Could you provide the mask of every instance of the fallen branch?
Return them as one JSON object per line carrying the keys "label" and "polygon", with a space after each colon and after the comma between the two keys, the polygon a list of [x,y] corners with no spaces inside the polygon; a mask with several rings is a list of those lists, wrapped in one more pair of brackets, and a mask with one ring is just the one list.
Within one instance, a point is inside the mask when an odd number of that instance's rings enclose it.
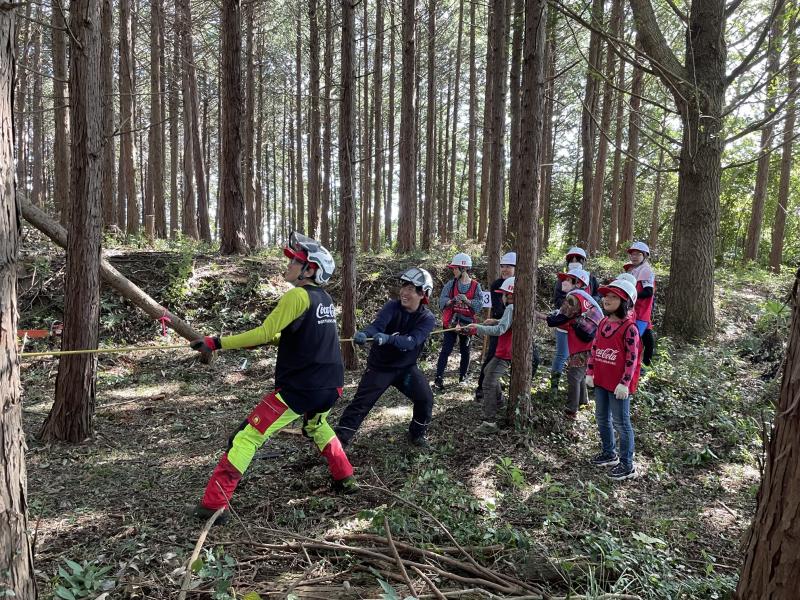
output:
{"label": "fallen branch", "polygon": [[384,527],[386,532],[386,536],[390,547],[402,574],[406,581],[412,596],[417,597],[417,592],[406,570],[403,562],[392,539],[388,518],[384,514]]}
{"label": "fallen branch", "polygon": [[185,600],[192,574],[192,566],[198,557],[204,542],[212,526],[219,516],[225,509],[224,507],[219,509],[208,519],[201,532],[191,556],[186,566],[186,572],[182,584],[178,600]]}

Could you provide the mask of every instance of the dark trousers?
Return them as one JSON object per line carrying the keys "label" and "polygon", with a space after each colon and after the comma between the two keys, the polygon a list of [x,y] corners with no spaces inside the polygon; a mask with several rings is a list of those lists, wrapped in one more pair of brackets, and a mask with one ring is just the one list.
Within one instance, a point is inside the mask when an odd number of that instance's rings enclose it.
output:
{"label": "dark trousers", "polygon": [[413,439],[424,435],[431,420],[433,403],[433,394],[428,381],[416,365],[400,369],[386,370],[377,370],[368,367],[361,379],[354,398],[344,411],[335,430],[338,438],[344,443],[350,442],[363,421],[381,396],[392,385],[413,402],[412,420],[409,426],[409,434]]}
{"label": "dark trousers", "polygon": [[647,328],[642,336],[643,354],[643,363],[648,366],[651,364],[655,345],[655,339],[652,328]]}
{"label": "dark trousers", "polygon": [[442,348],[437,362],[436,377],[442,377],[447,365],[448,359],[455,345],[457,339],[458,339],[460,351],[460,363],[459,374],[461,378],[465,377],[468,371],[470,362],[470,351],[471,337],[466,335],[460,335],[452,331],[443,333]]}

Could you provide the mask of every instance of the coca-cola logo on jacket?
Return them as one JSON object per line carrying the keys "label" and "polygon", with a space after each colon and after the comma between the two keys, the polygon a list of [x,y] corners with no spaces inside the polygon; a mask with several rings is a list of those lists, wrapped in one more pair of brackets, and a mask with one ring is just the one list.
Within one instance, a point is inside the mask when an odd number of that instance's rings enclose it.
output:
{"label": "coca-cola logo on jacket", "polygon": [[620,351],[619,349],[607,348],[603,349],[597,348],[595,351],[595,356],[596,360],[613,363],[616,362],[617,357]]}

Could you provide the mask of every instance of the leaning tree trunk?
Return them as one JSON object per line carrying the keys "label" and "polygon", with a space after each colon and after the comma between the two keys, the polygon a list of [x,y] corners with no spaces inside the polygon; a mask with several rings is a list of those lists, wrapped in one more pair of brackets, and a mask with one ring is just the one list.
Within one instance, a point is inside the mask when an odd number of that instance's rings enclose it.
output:
{"label": "leaning tree trunk", "polygon": [[[354,135],[354,102],[355,88],[354,65],[355,43],[354,33],[355,25],[354,7],[350,0],[341,0],[341,71],[339,135],[339,171],[341,186],[341,213],[338,237],[342,255],[342,334],[345,338],[352,337],[355,331],[355,309],[357,301],[356,274],[355,205],[353,179]],[[353,370],[358,364],[358,359],[352,344],[342,344],[342,351],[345,367]]]}
{"label": "leaning tree trunk", "polygon": [[241,35],[240,0],[225,0],[221,6],[222,53],[221,61],[222,85],[222,133],[221,146],[220,207],[223,215],[220,220],[221,236],[220,252],[224,255],[245,254],[249,251],[245,233],[245,208],[242,190],[241,163],[242,147],[241,130],[242,108],[241,71]]}
{"label": "leaning tree trunk", "polygon": [[[71,7],[71,28],[73,35],[70,51],[71,58],[69,83],[71,126],[73,141],[71,164],[70,221],[67,246],[62,350],[97,349],[99,335],[101,235],[102,230],[101,203],[102,169],[102,133],[101,74],[101,21],[100,0],[76,0]],[[79,354],[62,357],[56,380],[54,404],[41,429],[40,436],[44,441],[64,441],[78,443],[91,436],[95,400],[96,354]]]}
{"label": "leaning tree trunk", "polygon": [[540,165],[542,153],[542,134],[544,111],[545,38],[547,14],[547,0],[525,0],[525,27],[523,57],[520,133],[520,197],[528,203],[529,209],[521,212],[518,226],[517,249],[520,257],[515,285],[520,291],[515,293],[513,346],[512,350],[515,360],[507,409],[507,418],[513,423],[521,412],[528,417],[532,412],[530,388],[532,347],[535,318],[536,278],[538,262],[538,201],[541,176]]}
{"label": "leaning tree trunk", "polygon": [[24,454],[25,440],[22,425],[22,402],[16,341],[17,317],[16,290],[18,245],[21,232],[21,223],[17,201],[14,170],[13,83],[15,65],[15,13],[13,9],[3,9],[0,13],[0,107],[0,234],[0,437],[3,441],[3,451],[0,457],[2,472],[0,483],[0,551],[1,593],[19,598],[34,599],[37,593],[34,576],[33,555],[28,537],[28,527],[26,511],[27,484]]}
{"label": "leaning tree trunk", "polygon": [[800,270],[797,271],[792,294],[793,312],[781,388],[768,448],[766,464],[758,497],[758,506],[750,532],[748,545],[735,597],[742,600],[765,598],[773,600],[794,600],[797,596],[797,575],[800,570],[800,514],[797,509],[800,504],[800,304],[797,299],[800,285]]}

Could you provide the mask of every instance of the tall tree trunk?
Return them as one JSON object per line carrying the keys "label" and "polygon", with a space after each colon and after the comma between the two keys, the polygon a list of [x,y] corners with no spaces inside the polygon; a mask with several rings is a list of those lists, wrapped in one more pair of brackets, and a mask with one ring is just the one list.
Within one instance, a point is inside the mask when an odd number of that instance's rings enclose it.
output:
{"label": "tall tree trunk", "polygon": [[[659,227],[661,198],[663,193],[663,174],[661,170],[664,164],[664,148],[660,147],[658,157],[658,166],[659,170],[656,174],[656,178],[651,216],[650,230],[648,238],[648,244],[651,252],[657,247]],[[664,112],[661,122],[661,129],[664,130],[666,126],[666,112]]]}
{"label": "tall tree trunk", "polygon": [[446,204],[447,208],[447,216],[446,241],[452,241],[453,237],[453,217],[455,201],[456,157],[458,122],[458,116],[460,99],[461,83],[461,65],[464,12],[464,0],[460,0],[459,5],[458,27],[456,48],[455,79],[455,89],[453,105],[453,116],[452,120],[453,124],[450,157],[450,170],[448,199]]}
{"label": "tall tree trunk", "polygon": [[320,166],[321,160],[320,137],[320,104],[319,31],[317,0],[309,0],[309,24],[310,38],[309,42],[310,104],[309,136],[308,177],[309,198],[308,203],[308,235],[316,238],[319,227],[320,193]]}
{"label": "tall tree trunk", "polygon": [[[269,169],[268,153],[263,149],[263,134],[265,117],[264,113],[263,92],[263,78],[264,70],[259,68],[258,80],[257,109],[258,118],[255,125],[256,129],[255,151],[255,188],[256,194],[255,198],[256,210],[256,248],[264,245],[263,233],[264,229],[264,220],[265,190],[262,164],[262,160],[266,159],[266,170]],[[269,215],[269,187],[267,183],[266,188],[266,200],[267,220]],[[259,65],[263,59],[263,52],[259,50],[257,58]]]}
{"label": "tall tree trunk", "polygon": [[373,70],[373,102],[374,124],[373,128],[374,140],[374,197],[371,223],[372,227],[371,244],[373,252],[378,252],[381,246],[380,234],[381,224],[380,218],[383,195],[383,167],[384,163],[383,134],[383,90],[382,86],[383,74],[382,67],[384,59],[383,54],[384,32],[384,21],[383,2],[376,2],[376,31]]}
{"label": "tall tree trunk", "polygon": [[[62,0],[52,0],[51,5],[52,25],[53,79],[54,127],[54,199],[56,211],[60,214],[60,220],[63,226],[68,220],[70,182],[70,163],[69,100],[67,94],[67,80],[66,23]],[[121,228],[125,224],[120,222]]]}
{"label": "tall tree trunk", "polygon": [[388,175],[384,215],[384,237],[387,244],[392,242],[392,222],[394,191],[394,167],[395,145],[395,112],[396,56],[394,5],[390,11],[390,59],[388,121]]}
{"label": "tall tree trunk", "polygon": [[[776,273],[780,272],[783,256],[783,248],[787,216],[789,205],[789,192],[793,160],[793,149],[796,114],[796,101],[793,99],[787,104],[781,152],[780,173],[778,196],[773,224],[769,262],[770,269]],[[800,22],[796,15],[790,22],[787,30],[789,34],[789,57],[798,56],[798,38],[797,27]],[[789,65],[787,72],[787,90],[796,89],[798,84],[798,61],[794,60]]]}
{"label": "tall tree trunk", "polygon": [[400,165],[399,182],[399,212],[397,244],[398,251],[403,253],[410,252],[416,245],[416,177],[415,154],[416,141],[415,106],[415,34],[416,0],[402,0],[403,13],[402,32],[402,69],[400,143],[399,156]]}
{"label": "tall tree trunk", "polygon": [[[487,39],[486,55],[484,104],[481,167],[480,195],[478,211],[477,238],[478,242],[485,242],[487,230],[487,220],[489,200],[491,166],[491,114],[493,101],[492,94],[493,87],[491,83],[494,77],[492,60],[493,48],[491,41]],[[487,2],[487,15],[490,26],[494,19],[494,2]]]}
{"label": "tall tree trunk", "polygon": [[520,126],[521,116],[520,112],[521,98],[521,64],[524,22],[524,0],[514,0],[513,9],[512,25],[513,29],[509,88],[510,128],[510,155],[509,190],[509,223],[505,240],[507,247],[516,248],[517,227],[523,210],[529,210],[529,203],[524,204],[520,195],[521,182],[520,177]]}
{"label": "tall tree trunk", "polygon": [[543,129],[542,168],[540,172],[542,179],[540,187],[539,210],[541,224],[538,249],[540,254],[548,247],[550,234],[552,177],[555,152],[554,144],[556,137],[554,118],[555,95],[556,53],[556,11],[548,11],[546,38],[546,53],[547,65],[546,70],[545,111]]}
{"label": "tall tree trunk", "polygon": [[187,78],[189,65],[185,64],[182,74],[183,109],[183,152],[182,179],[183,183],[182,190],[181,215],[182,219],[181,230],[183,235],[196,241],[199,237],[197,225],[197,205],[193,181],[194,150],[192,120],[192,105],[190,97],[191,93]]}
{"label": "tall tree trunk", "polygon": [[490,129],[488,133],[491,145],[491,154],[488,199],[486,255],[488,263],[488,278],[491,282],[498,277],[504,212],[505,194],[503,141],[505,132],[505,81],[507,74],[506,63],[506,0],[491,0],[492,9],[489,22],[488,43],[491,48],[491,82],[487,87],[491,86],[491,100],[489,113],[490,117]]}
{"label": "tall tree trunk", "polygon": [[800,374],[800,304],[797,299],[800,285],[800,270],[797,271],[792,294],[793,311],[780,394],[768,446],[766,463],[758,496],[758,505],[750,533],[741,574],[734,597],[741,600],[756,598],[769,598],[777,600],[789,600],[797,597],[797,574],[800,569],[800,519],[797,508],[800,497]]}
{"label": "tall tree trunk", "polygon": [[[770,120],[762,127],[759,149],[761,153],[757,165],[756,178],[749,224],[746,238],[743,258],[745,261],[758,259],[758,257],[764,211],[770,172],[771,149],[773,138],[774,122],[771,118],[775,109],[776,92],[778,87],[775,80],[779,69],[782,37],[781,27],[782,19],[777,17],[773,22],[767,54],[767,68],[766,77],[770,82],[767,86],[767,93],[764,105],[764,117]],[[798,60],[796,56],[789,60]]]}
{"label": "tall tree trunk", "polygon": [[[340,241],[342,256],[342,335],[346,338],[352,337],[355,331],[355,308],[358,301],[356,279],[355,205],[353,184],[354,134],[353,136],[355,83],[354,79],[355,29],[354,5],[348,0],[341,0],[341,91],[339,129],[339,176],[341,188],[341,214],[338,237]],[[357,368],[358,358],[352,344],[345,343],[341,345],[345,368],[352,369]]]}
{"label": "tall tree trunk", "polygon": [[640,68],[634,67],[632,77],[630,105],[628,128],[628,145],[624,165],[622,189],[619,210],[619,241],[627,243],[633,241],[634,233],[634,211],[636,196],[636,183],[639,149],[639,137],[641,117],[640,112],[643,83],[643,72]]}
{"label": "tall tree trunk", "polygon": [[[15,79],[11,84],[16,90],[15,110],[16,114],[11,117],[15,119],[16,155],[16,174],[17,190],[27,197],[27,156],[29,144],[26,133],[26,119],[25,108],[27,104],[28,75],[31,29],[32,31],[32,3],[26,3],[24,19],[20,22],[22,27],[18,40],[15,32],[13,39],[16,48],[20,48],[20,52],[16,59]],[[54,71],[56,58],[54,49],[53,64]],[[55,15],[52,15],[51,22],[55,25]],[[54,80],[54,95],[55,97],[55,86],[59,83]],[[60,212],[60,208],[57,204],[56,210]],[[54,98],[54,105],[58,105]]]}
{"label": "tall tree trunk", "polygon": [[240,0],[226,0],[222,3],[220,24],[222,39],[221,71],[222,75],[221,103],[224,108],[222,112],[221,125],[222,132],[220,153],[222,157],[221,163],[220,184],[221,192],[219,201],[222,208],[222,215],[220,219],[221,240],[220,251],[223,255],[246,254],[249,250],[246,239],[245,228],[245,209],[242,191],[241,164],[242,147],[241,132],[242,108],[241,69],[241,25]]}
{"label": "tall tree trunk", "polygon": [[325,40],[324,63],[324,84],[325,88],[324,105],[324,126],[322,142],[323,177],[321,199],[321,213],[320,226],[322,243],[326,246],[331,246],[330,208],[332,190],[331,186],[332,122],[332,98],[333,84],[332,67],[334,50],[332,13],[333,9],[332,0],[325,0]]}
{"label": "tall tree trunk", "polygon": [[101,57],[102,110],[103,136],[102,199],[103,221],[106,228],[114,226],[120,227],[121,223],[117,222],[117,215],[114,198],[115,152],[114,123],[113,64],[113,7],[112,0],[102,0],[101,19],[103,50]]}
{"label": "tall tree trunk", "polygon": [[15,10],[0,10],[0,104],[0,201],[0,332],[0,400],[0,437],[3,441],[3,451],[0,457],[2,472],[0,479],[0,506],[4,507],[0,519],[0,547],[5,548],[0,554],[0,573],[3,573],[4,588],[17,598],[36,598],[37,593],[34,573],[33,554],[28,536],[28,526],[26,510],[27,480],[25,461],[25,437],[22,425],[22,400],[15,333],[17,329],[17,296],[16,291],[18,250],[21,228],[15,183],[14,160],[14,129],[12,125],[14,117],[13,83],[15,70]]}
{"label": "tall tree trunk", "polygon": [[538,204],[542,147],[542,133],[544,109],[544,73],[547,60],[545,56],[545,37],[547,17],[547,4],[545,0],[525,0],[525,27],[523,61],[520,135],[520,196],[528,205],[530,209],[521,212],[516,249],[520,258],[517,267],[515,286],[513,353],[515,360],[507,409],[507,417],[512,424],[520,413],[529,418],[533,413],[531,398],[531,363],[535,317],[535,306],[538,258]]}
{"label": "tall tree trunk", "polygon": [[421,245],[423,249],[430,249],[433,232],[433,208],[435,204],[436,176],[436,132],[435,103],[436,87],[435,58],[436,20],[436,0],[428,0],[428,26],[427,30],[428,38],[427,56],[426,135],[426,153],[425,190]]}
{"label": "tall tree trunk", "polygon": [[[449,209],[448,202],[449,170],[448,158],[450,143],[450,110],[453,105],[452,101],[453,91],[453,81],[452,72],[448,72],[447,97],[444,111],[445,117],[442,126],[442,132],[440,136],[442,144],[437,156],[438,162],[441,167],[440,174],[438,178],[439,184],[439,193],[437,194],[438,212],[438,224],[439,240],[444,242],[447,238],[447,222]],[[450,58],[450,64],[452,64],[452,52]]]}
{"label": "tall tree trunk", "polygon": [[467,158],[468,168],[468,177],[466,235],[468,239],[475,239],[477,234],[476,222],[477,178],[477,82],[476,55],[476,9],[475,2],[470,2],[469,65],[469,113]]}
{"label": "tall tree trunk", "polygon": [[244,9],[245,13],[244,17],[246,34],[245,67],[245,114],[242,128],[244,135],[243,145],[244,179],[243,184],[245,196],[246,216],[246,233],[247,243],[250,248],[256,248],[258,244],[257,237],[257,219],[255,203],[255,179],[253,146],[254,142],[255,112],[255,91],[254,52],[254,6],[253,2],[246,2]]}
{"label": "tall tree trunk", "polygon": [[607,243],[609,255],[613,257],[618,254],[619,234],[619,211],[621,192],[622,188],[620,175],[622,167],[622,150],[624,119],[624,109],[625,69],[625,61],[621,61],[618,68],[615,116],[615,149],[612,169],[611,182],[610,218]]}
{"label": "tall tree trunk", "polygon": [[360,165],[361,185],[361,193],[360,204],[361,208],[360,231],[360,246],[362,251],[366,252],[370,245],[371,221],[370,215],[372,198],[371,194],[372,172],[372,139],[371,132],[372,114],[370,110],[374,110],[374,104],[370,106],[369,95],[369,36],[368,3],[363,1],[363,29],[362,33],[363,43],[362,75],[363,106],[359,112],[364,116],[360,121],[363,136],[362,149],[362,157]]}
{"label": "tall tree trunk", "polygon": [[[31,119],[32,123],[32,138],[31,151],[32,157],[31,180],[31,201],[40,208],[44,206],[45,193],[43,155],[44,144],[43,135],[42,77],[41,73],[42,35],[41,28],[36,28],[32,42],[33,48],[32,61],[33,91],[30,104],[32,111]],[[37,17],[41,13],[41,9],[37,7]],[[24,111],[24,106],[19,108]]]}
{"label": "tall tree trunk", "polygon": [[175,239],[179,230],[178,186],[179,138],[178,134],[179,124],[179,105],[178,90],[181,77],[180,58],[179,60],[180,34],[179,30],[174,34],[173,43],[173,52],[169,82],[169,94],[168,98],[169,108],[170,134],[170,212],[169,220],[170,238]]}
{"label": "tall tree trunk", "polygon": [[595,133],[596,129],[595,123],[597,108],[597,84],[600,72],[600,61],[601,39],[598,31],[602,26],[604,5],[603,0],[593,0],[591,21],[595,29],[591,32],[590,39],[586,80],[581,119],[582,175],[582,198],[578,237],[579,244],[588,247],[592,229],[592,195]]}
{"label": "tall tree trunk", "polygon": [[136,154],[135,135],[135,92],[133,80],[135,67],[133,59],[132,42],[131,0],[120,0],[120,35],[119,58],[120,62],[119,77],[120,100],[121,160],[122,168],[119,175],[119,185],[123,188],[126,205],[126,233],[131,236],[139,233],[141,218],[136,190],[135,169]]}
{"label": "tall tree trunk", "polygon": [[295,211],[296,218],[295,226],[298,231],[305,232],[305,212],[302,149],[302,17],[302,11],[298,9],[296,28],[295,84],[296,88],[295,117],[296,122],[295,135],[295,165],[296,169],[295,192],[296,196]]}
{"label": "tall tree trunk", "polygon": [[[70,28],[72,32],[69,87],[71,126],[73,145],[70,168],[71,174],[71,206],[66,261],[64,326],[61,350],[97,349],[99,332],[101,239],[102,228],[101,209],[102,161],[102,115],[100,73],[101,49],[101,19],[100,0],[74,0],[71,7]],[[96,354],[79,354],[61,357],[56,381],[54,404],[40,431],[42,441],[64,441],[79,443],[91,436],[95,400]]]}
{"label": "tall tree trunk", "polygon": [[150,87],[151,91],[150,114],[150,126],[148,130],[148,174],[147,179],[148,185],[145,198],[145,215],[153,215],[153,221],[155,228],[154,235],[161,238],[165,237],[164,193],[162,143],[160,122],[162,118],[161,103],[161,61],[162,49],[160,45],[160,28],[163,17],[160,0],[151,0],[150,5],[151,12],[150,49]]}

